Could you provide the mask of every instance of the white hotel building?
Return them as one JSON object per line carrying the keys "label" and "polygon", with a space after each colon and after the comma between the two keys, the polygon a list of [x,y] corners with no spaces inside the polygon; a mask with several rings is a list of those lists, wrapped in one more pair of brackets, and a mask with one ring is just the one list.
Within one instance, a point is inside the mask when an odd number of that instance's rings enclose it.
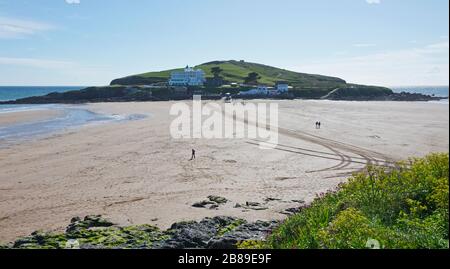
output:
{"label": "white hotel building", "polygon": [[187,66],[186,67],[183,71],[175,71],[171,73],[171,77],[169,81],[169,85],[172,86],[203,86],[206,80],[205,77],[205,73],[203,70],[199,69],[195,70],[194,68]]}

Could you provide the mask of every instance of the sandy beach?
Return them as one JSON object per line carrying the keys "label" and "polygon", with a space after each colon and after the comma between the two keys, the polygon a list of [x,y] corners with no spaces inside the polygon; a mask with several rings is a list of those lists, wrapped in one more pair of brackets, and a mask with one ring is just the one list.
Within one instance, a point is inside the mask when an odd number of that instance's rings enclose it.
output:
{"label": "sandy beach", "polygon": [[[121,115],[144,114],[149,116],[142,120],[91,125],[52,135],[46,138],[0,148],[0,242],[8,242],[37,230],[60,231],[66,227],[72,217],[99,214],[121,225],[151,223],[163,229],[180,220],[198,220],[206,216],[227,215],[251,220],[285,219],[283,211],[312,201],[317,194],[334,188],[351,174],[370,164],[388,165],[395,161],[414,156],[423,156],[431,152],[449,152],[449,105],[418,102],[345,102],[292,100],[279,102],[279,145],[273,150],[259,149],[256,141],[249,139],[172,139],[169,132],[169,126],[173,117],[168,114],[172,102],[112,103],[90,104],[89,108],[94,112]],[[193,203],[204,200],[208,195],[220,195],[230,201],[216,210],[192,207]],[[43,117],[43,112],[22,112],[12,116],[0,116],[0,127],[17,122]],[[234,207],[236,203],[243,204],[247,202],[259,202],[267,210],[254,210]],[[197,160],[189,161],[192,147],[197,150]],[[322,121],[322,129],[316,129],[313,122]]]}

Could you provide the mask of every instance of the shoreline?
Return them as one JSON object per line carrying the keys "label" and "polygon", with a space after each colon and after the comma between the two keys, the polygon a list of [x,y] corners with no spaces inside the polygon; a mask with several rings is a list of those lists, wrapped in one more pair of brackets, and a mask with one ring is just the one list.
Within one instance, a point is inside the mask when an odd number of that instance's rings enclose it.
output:
{"label": "shoreline", "polygon": [[5,104],[78,104],[91,103],[114,102],[140,102],[181,100],[191,100],[195,94],[201,94],[203,100],[219,100],[225,97],[228,90],[233,98],[251,100],[259,99],[276,100],[332,100],[355,101],[437,101],[446,98],[438,96],[425,94],[414,92],[395,92],[387,88],[373,86],[355,85],[351,84],[350,86],[344,86],[319,94],[314,94],[303,92],[299,89],[274,95],[266,94],[246,95],[237,93],[238,89],[205,88],[187,87],[171,87],[167,86],[153,87],[148,87],[140,85],[116,85],[89,87],[78,90],[66,92],[55,92],[40,96],[35,96],[9,101],[0,101],[0,105]]}
{"label": "shoreline", "polygon": [[64,134],[67,131],[75,131],[79,127],[100,124],[105,124],[109,122],[116,122],[138,120],[146,117],[149,115],[124,114],[122,115],[97,113],[91,110],[87,104],[79,105],[69,105],[53,104],[51,105],[26,105],[23,107],[16,105],[14,107],[0,110],[0,140],[2,144],[0,147],[16,145],[26,141],[38,141],[52,136]]}
{"label": "shoreline", "polygon": [[[24,98],[27,100],[22,100],[0,101],[0,107],[3,105],[82,105],[100,103],[123,103],[146,102],[160,102],[183,101],[188,101],[192,100],[193,96],[174,98],[146,98],[141,100],[134,98],[111,98],[87,100],[40,100],[41,95],[36,97]],[[278,101],[334,101],[339,102],[343,101],[362,102],[440,102],[445,100],[449,100],[449,97],[433,97],[424,95],[423,97],[413,98],[389,98],[391,97],[383,98],[368,98],[364,97],[360,98],[301,98],[297,97],[293,98],[278,98],[259,96],[250,97],[240,96],[233,97],[236,100],[242,100],[253,101],[257,100]],[[220,97],[213,97],[206,95],[201,95],[203,100],[217,101],[223,99]],[[29,101],[30,98],[38,98],[35,100]]]}
{"label": "shoreline", "polygon": [[[353,171],[357,171],[366,165],[358,163],[365,158],[382,162],[384,158],[398,160],[410,156],[423,156],[430,152],[448,151],[448,106],[436,106],[414,102],[331,102],[288,100],[280,102],[280,134],[279,149],[264,152],[244,139],[222,140],[174,140],[170,136],[168,127],[172,119],[168,112],[172,102],[101,103],[87,104],[87,109],[97,113],[125,115],[136,114],[153,115],[141,120],[82,127],[36,141],[32,141],[0,150],[0,195],[0,242],[8,242],[37,230],[62,231],[73,216],[100,215],[122,226],[150,223],[164,230],[179,221],[201,220],[206,217],[231,216],[252,222],[258,220],[280,220],[286,217],[285,210],[299,206],[299,201],[309,203],[318,194],[334,188]],[[191,206],[206,199],[211,195],[224,197],[230,201],[217,209],[199,208]],[[312,123],[319,117],[325,124],[322,130],[315,130]],[[234,207],[248,203],[260,203],[262,209]],[[194,163],[188,161],[192,147],[197,150],[198,158]],[[339,155],[347,156],[340,160]]]}
{"label": "shoreline", "polygon": [[18,111],[6,112],[0,113],[0,128],[20,123],[32,122],[48,120],[54,118],[61,116],[63,114],[61,111],[55,110],[49,108],[44,110],[22,111]]}

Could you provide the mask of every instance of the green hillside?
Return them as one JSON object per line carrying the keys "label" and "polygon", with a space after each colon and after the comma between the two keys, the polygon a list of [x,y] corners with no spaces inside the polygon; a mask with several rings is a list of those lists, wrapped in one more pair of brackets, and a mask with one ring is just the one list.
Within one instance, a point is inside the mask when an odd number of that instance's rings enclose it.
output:
{"label": "green hillside", "polygon": [[[317,99],[327,97],[328,99],[343,100],[383,100],[393,94],[392,90],[383,87],[349,84],[344,80],[339,78],[327,76],[295,72],[261,64],[242,61],[229,60],[231,61],[215,61],[202,64],[194,67],[203,70],[206,74],[207,83],[203,89],[204,91],[218,93],[225,91],[232,93],[237,93],[248,88],[242,87],[228,87],[219,85],[233,83],[244,83],[250,73],[257,73],[258,77],[257,84],[273,85],[279,81],[287,81],[292,88],[290,95],[295,98],[306,98]],[[172,72],[183,70],[182,68],[162,71],[143,73],[113,80],[110,85],[148,85],[158,83],[163,88],[169,79]],[[222,70],[218,77],[214,78],[212,68],[219,68]]]}
{"label": "green hillside", "polygon": [[[241,61],[232,61],[217,61],[205,63],[197,66],[194,68],[199,68],[206,72],[207,79],[212,79],[213,75],[211,72],[211,68],[216,67],[220,67],[223,71],[220,75],[225,81],[231,83],[231,82],[242,83],[249,73],[255,72],[259,74],[260,78],[258,81],[259,83],[272,85],[279,81],[287,81],[292,86],[296,88],[309,89],[333,89],[347,84],[344,80],[337,78],[325,76],[300,73],[282,69],[260,64]],[[158,72],[152,72],[140,74],[114,80],[111,84],[114,85],[136,85],[149,84],[161,82],[166,82],[169,78],[172,71],[183,69],[174,69]]]}

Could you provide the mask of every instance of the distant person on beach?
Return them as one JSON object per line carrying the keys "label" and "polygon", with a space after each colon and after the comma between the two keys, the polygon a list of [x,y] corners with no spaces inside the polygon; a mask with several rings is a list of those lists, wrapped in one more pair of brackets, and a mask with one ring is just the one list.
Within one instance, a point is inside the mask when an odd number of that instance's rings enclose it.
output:
{"label": "distant person on beach", "polygon": [[318,129],[321,129],[321,122],[318,122]]}
{"label": "distant person on beach", "polygon": [[195,149],[192,149],[192,153],[191,160],[194,160],[196,157],[196,153]]}

